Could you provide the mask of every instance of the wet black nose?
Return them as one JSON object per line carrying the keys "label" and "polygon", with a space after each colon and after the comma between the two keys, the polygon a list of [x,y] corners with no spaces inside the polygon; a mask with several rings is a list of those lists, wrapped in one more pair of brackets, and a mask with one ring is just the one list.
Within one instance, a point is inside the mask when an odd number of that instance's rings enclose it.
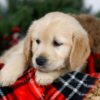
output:
{"label": "wet black nose", "polygon": [[45,65],[45,64],[47,61],[48,60],[44,57],[42,56],[40,56],[36,58],[36,61],[37,65],[41,66]]}

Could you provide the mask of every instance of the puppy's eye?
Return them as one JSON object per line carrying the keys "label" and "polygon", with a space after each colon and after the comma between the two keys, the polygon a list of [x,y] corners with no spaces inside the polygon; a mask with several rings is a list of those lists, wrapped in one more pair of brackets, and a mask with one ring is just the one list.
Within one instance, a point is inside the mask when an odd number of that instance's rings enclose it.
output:
{"label": "puppy's eye", "polygon": [[36,41],[37,44],[40,44],[40,40],[38,38]]}
{"label": "puppy's eye", "polygon": [[62,45],[62,43],[60,43],[55,40],[53,41],[53,45],[57,47]]}

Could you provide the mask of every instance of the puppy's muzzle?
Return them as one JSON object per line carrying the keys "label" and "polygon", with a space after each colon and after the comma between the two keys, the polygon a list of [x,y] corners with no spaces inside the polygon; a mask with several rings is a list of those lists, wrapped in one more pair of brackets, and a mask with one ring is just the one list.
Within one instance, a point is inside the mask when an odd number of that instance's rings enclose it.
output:
{"label": "puppy's muzzle", "polygon": [[44,66],[46,64],[47,60],[45,57],[41,56],[40,56],[36,58],[36,61],[37,65],[42,66]]}

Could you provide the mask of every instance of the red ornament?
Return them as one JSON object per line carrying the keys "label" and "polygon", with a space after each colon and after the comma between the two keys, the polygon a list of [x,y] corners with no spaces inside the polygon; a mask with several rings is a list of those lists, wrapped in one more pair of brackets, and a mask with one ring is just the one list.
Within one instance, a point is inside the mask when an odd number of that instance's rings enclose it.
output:
{"label": "red ornament", "polygon": [[20,32],[20,28],[17,26],[16,26],[12,28],[12,33],[19,32]]}

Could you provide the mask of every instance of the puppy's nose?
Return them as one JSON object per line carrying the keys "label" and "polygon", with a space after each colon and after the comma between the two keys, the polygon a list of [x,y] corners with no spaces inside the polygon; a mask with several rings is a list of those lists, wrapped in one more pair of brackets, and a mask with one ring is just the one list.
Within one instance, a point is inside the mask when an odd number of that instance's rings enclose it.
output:
{"label": "puppy's nose", "polygon": [[40,66],[46,65],[45,64],[47,60],[45,57],[41,56],[40,56],[36,58],[36,63]]}

